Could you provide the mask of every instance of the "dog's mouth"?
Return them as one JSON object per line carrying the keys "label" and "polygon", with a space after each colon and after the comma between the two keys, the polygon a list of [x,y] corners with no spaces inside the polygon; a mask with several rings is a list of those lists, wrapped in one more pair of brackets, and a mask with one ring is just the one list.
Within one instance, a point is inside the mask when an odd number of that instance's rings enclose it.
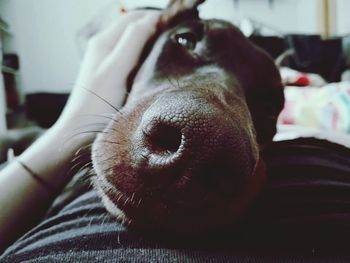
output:
{"label": "dog's mouth", "polygon": [[93,164],[97,174],[94,183],[104,198],[107,209],[123,222],[141,229],[160,229],[179,234],[193,234],[206,232],[234,223],[247,207],[261,187],[263,178],[259,173],[260,169],[258,151],[248,110],[239,98],[230,98],[230,105],[227,104],[227,97],[205,88],[198,90],[184,87],[180,90],[168,89],[159,95],[151,94],[142,99],[126,105],[122,110],[122,114],[117,116],[98,137],[93,146]]}
{"label": "dog's mouth", "polygon": [[152,190],[140,193],[134,192],[126,193],[118,190],[117,186],[110,183],[104,184],[100,179],[96,177],[95,186],[105,197],[105,204],[108,210],[119,222],[130,228],[153,234],[157,236],[170,233],[175,236],[193,236],[215,232],[216,230],[231,226],[239,220],[250,202],[252,197],[246,194],[228,197],[216,191],[209,191],[205,188],[197,189],[187,186],[187,189],[180,190],[174,186],[169,186],[169,188]]}

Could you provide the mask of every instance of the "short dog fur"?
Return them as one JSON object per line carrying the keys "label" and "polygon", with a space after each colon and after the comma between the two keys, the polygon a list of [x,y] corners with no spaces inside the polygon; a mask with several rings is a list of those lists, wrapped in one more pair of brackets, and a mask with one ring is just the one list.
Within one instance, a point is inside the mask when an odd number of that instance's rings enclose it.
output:
{"label": "short dog fur", "polygon": [[[185,10],[180,10],[181,16],[172,15],[177,11],[167,9],[168,15],[161,31],[152,43],[150,51],[145,53],[144,59],[133,78],[131,90],[125,105],[97,138],[94,144],[92,153],[93,165],[97,175],[94,180],[94,185],[101,195],[108,211],[125,224],[148,230],[161,229],[168,232],[179,234],[196,234],[213,231],[234,224],[243,214],[263,187],[265,179],[264,163],[260,156],[259,150],[265,144],[270,142],[276,131],[276,120],[284,104],[283,91],[280,76],[273,60],[261,50],[253,45],[236,27],[227,22],[219,20],[200,20],[194,15],[183,15]],[[193,4],[185,12],[193,11],[200,1],[189,1]]]}

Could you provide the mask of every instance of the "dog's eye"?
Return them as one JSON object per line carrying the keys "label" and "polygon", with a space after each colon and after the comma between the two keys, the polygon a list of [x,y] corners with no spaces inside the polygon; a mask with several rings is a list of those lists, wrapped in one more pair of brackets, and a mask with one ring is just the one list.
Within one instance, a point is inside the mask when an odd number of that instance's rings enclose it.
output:
{"label": "dog's eye", "polygon": [[175,37],[176,42],[181,45],[188,49],[193,50],[195,50],[194,49],[196,45],[197,39],[196,41],[196,36],[191,32],[186,32],[184,33],[176,34]]}

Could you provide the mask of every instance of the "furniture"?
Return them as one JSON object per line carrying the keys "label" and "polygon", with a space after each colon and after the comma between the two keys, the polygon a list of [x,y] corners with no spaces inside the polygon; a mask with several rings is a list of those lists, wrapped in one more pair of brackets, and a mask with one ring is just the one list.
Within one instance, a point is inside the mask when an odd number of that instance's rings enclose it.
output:
{"label": "furniture", "polygon": [[[1,134],[5,133],[6,129],[6,103],[5,90],[3,78],[2,73],[2,71],[0,71],[0,134]],[[4,35],[8,33],[8,27],[6,23],[0,18],[0,65],[2,65],[2,56],[3,58],[2,51],[2,40]]]}

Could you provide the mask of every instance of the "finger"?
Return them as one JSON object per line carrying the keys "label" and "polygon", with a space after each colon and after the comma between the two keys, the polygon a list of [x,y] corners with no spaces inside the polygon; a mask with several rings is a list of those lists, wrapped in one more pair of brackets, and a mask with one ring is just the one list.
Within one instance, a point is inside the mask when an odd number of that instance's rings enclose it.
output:
{"label": "finger", "polygon": [[89,41],[87,50],[85,55],[77,78],[76,83],[80,85],[84,85],[96,71],[100,66],[102,62],[109,54],[114,48],[128,26],[143,18],[148,14],[155,14],[160,13],[159,11],[141,10],[135,10],[137,11],[132,11],[122,17],[106,30],[94,37]]}
{"label": "finger", "polygon": [[116,44],[129,24],[137,21],[143,18],[148,14],[155,13],[159,13],[159,11],[149,10],[136,10],[127,13],[106,29],[94,37],[93,36],[92,42],[97,45],[100,50],[103,49],[109,51],[113,49]]}
{"label": "finger", "polygon": [[135,66],[147,41],[155,32],[156,28],[156,24],[159,18],[160,13],[152,13],[137,21],[129,25],[126,29],[124,33],[118,43],[113,50],[105,60],[102,64],[98,71],[99,71],[106,76],[105,80],[111,82],[111,85],[118,83],[119,84],[125,84],[127,77],[129,73]]}

